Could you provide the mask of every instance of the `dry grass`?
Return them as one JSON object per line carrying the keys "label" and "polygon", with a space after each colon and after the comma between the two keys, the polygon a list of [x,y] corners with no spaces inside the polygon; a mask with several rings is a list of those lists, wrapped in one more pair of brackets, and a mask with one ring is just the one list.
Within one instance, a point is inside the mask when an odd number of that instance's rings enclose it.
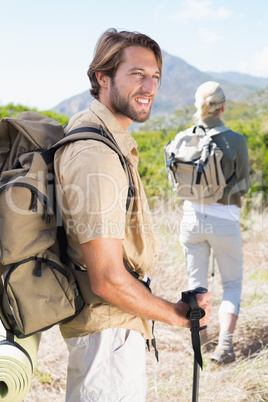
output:
{"label": "dry grass", "polygon": [[[220,401],[218,402],[268,401],[268,248],[268,224],[267,213],[245,220],[243,236],[244,272],[242,302],[240,316],[234,336],[234,347],[237,358],[236,362],[226,366],[217,366],[211,362],[207,354],[203,353],[204,369],[200,374],[199,393],[199,402]],[[157,322],[155,331],[160,358],[160,363],[156,362],[153,351],[147,353],[147,365],[148,387],[147,402],[157,401],[162,402],[186,402],[191,400],[193,360],[190,331],[184,329],[171,327]],[[57,327],[44,333],[41,341],[36,369],[32,379],[31,389],[24,402],[48,402],[52,401],[63,402],[65,393],[65,381],[67,361],[67,350]],[[153,291],[157,295],[173,301],[180,299],[181,290],[187,290],[187,280],[183,258],[176,231],[170,234],[170,226],[167,227],[167,216],[162,215],[158,222],[161,226],[160,235],[162,239],[162,248],[156,264],[151,274]],[[210,290],[213,294],[213,307],[209,333],[212,340],[216,341],[218,336],[218,323],[217,312],[222,293],[219,275],[216,268],[214,279],[210,278]],[[175,220],[173,215],[169,213],[168,220],[174,224]]]}

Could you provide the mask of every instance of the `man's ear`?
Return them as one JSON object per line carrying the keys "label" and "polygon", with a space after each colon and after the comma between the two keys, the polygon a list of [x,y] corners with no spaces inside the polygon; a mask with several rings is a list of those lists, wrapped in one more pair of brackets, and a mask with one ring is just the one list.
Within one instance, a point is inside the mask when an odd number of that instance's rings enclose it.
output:
{"label": "man's ear", "polygon": [[111,77],[109,77],[103,73],[101,72],[97,72],[95,73],[96,77],[96,78],[99,84],[102,88],[107,88],[109,86],[110,78]]}

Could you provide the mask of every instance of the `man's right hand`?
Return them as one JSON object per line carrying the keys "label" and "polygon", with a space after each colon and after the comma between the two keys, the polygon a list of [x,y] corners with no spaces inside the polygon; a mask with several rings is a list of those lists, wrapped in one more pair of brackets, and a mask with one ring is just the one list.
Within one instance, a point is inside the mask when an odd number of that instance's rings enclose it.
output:
{"label": "man's right hand", "polygon": [[[211,313],[211,302],[209,301],[212,297],[212,295],[209,291],[205,293],[197,293],[196,295],[196,299],[199,306],[201,308],[205,311],[205,316],[201,319],[200,320],[200,327],[207,325],[209,322],[210,317]],[[181,326],[184,326],[190,329],[191,325],[190,321],[186,318],[186,314],[189,309],[189,305],[180,300],[177,305],[180,306],[179,315],[183,314],[185,318],[185,325],[178,324]],[[184,313],[181,312],[184,311]]]}

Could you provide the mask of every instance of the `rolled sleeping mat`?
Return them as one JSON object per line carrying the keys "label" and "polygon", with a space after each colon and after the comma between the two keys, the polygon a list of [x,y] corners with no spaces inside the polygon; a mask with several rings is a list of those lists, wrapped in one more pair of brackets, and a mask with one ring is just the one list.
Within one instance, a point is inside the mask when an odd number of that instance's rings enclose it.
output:
{"label": "rolled sleeping mat", "polygon": [[20,339],[15,337],[5,330],[5,329],[0,319],[0,401],[9,402],[21,402],[27,394],[30,388],[32,374],[36,360],[39,344],[41,337],[41,333],[35,334],[26,338]]}

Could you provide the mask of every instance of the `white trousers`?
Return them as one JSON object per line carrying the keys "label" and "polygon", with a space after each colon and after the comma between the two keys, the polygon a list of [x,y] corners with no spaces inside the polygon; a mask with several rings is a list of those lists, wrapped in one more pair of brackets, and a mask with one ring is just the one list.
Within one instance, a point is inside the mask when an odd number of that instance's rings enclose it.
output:
{"label": "white trousers", "polygon": [[183,247],[186,261],[186,265],[189,281],[188,285],[191,290],[199,286],[208,288],[208,279],[209,257],[211,248],[212,248],[217,261],[222,281],[223,289],[223,296],[220,308],[218,313],[230,313],[238,315],[241,301],[243,260],[242,255],[242,239],[239,221],[233,221],[219,218],[195,212],[188,215],[184,215],[180,225],[180,236],[179,240]]}
{"label": "white trousers", "polygon": [[66,402],[84,402],[88,401],[111,402],[144,402],[146,397],[146,389],[147,383],[145,369],[145,342],[141,334],[135,331],[131,331],[121,328],[110,328],[94,334],[81,337],[65,339],[69,352],[69,360],[67,376]]}

